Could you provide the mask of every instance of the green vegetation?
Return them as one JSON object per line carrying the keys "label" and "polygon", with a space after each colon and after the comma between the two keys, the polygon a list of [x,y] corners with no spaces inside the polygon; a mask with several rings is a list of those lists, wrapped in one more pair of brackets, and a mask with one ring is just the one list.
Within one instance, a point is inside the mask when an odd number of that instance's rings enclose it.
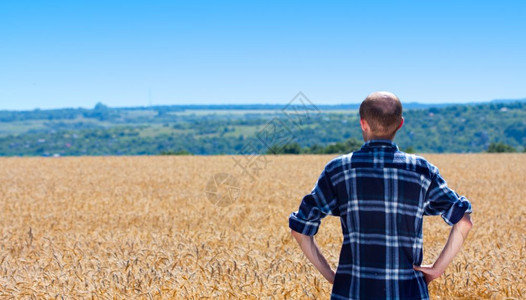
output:
{"label": "green vegetation", "polygon": [[[296,113],[285,112],[280,105],[210,106],[176,106],[121,108],[114,108],[98,103],[93,109],[73,108],[55,110],[11,111],[0,111],[0,156],[98,155],[159,155],[268,153],[311,154],[347,153],[360,148],[362,139],[356,105],[338,106],[320,106],[318,110],[302,111],[303,107],[295,107]],[[526,101],[500,103],[494,102],[483,104],[426,106],[411,104],[404,110],[405,123],[394,141],[406,152],[432,152],[436,153],[453,152],[509,152],[513,150],[524,152],[526,143]]]}
{"label": "green vegetation", "polygon": [[487,152],[490,153],[512,153],[517,152],[517,149],[509,145],[502,143],[491,143],[488,148]]}
{"label": "green vegetation", "polygon": [[191,155],[193,154],[185,150],[180,150],[178,151],[163,151],[159,154],[162,155]]}
{"label": "green vegetation", "polygon": [[354,138],[350,138],[343,142],[338,142],[329,144],[325,146],[321,146],[317,144],[309,147],[301,147],[299,143],[295,142],[287,144],[281,147],[275,145],[266,150],[266,154],[343,154],[352,152],[356,150],[360,149],[363,143]]}
{"label": "green vegetation", "polygon": [[343,142],[331,143],[324,147],[316,144],[306,149],[306,153],[319,154],[340,154],[349,153],[357,150],[361,148],[363,142],[358,140],[354,138],[350,138]]}

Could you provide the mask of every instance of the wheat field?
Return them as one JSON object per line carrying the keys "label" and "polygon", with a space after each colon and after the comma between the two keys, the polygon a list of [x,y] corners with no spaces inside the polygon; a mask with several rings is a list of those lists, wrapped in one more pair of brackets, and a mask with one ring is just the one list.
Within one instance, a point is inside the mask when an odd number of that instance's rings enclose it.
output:
{"label": "wheat field", "polygon": [[[289,299],[329,298],[331,286],[308,262],[291,236],[288,227],[288,215],[297,208],[303,195],[310,191],[323,167],[333,156],[267,156],[254,158],[265,162],[243,174],[242,163],[249,158],[225,156],[22,158],[0,158],[0,299],[80,298],[109,299],[139,298],[150,299],[244,298]],[[432,299],[479,298],[526,299],[526,154],[450,154],[424,156],[439,168],[451,187],[472,200],[474,226],[464,247],[443,276],[429,285]],[[432,263],[445,243],[450,228],[439,217],[428,217],[424,225],[424,263]],[[324,219],[316,239],[330,263],[335,267],[342,239],[339,220],[333,216]]]}

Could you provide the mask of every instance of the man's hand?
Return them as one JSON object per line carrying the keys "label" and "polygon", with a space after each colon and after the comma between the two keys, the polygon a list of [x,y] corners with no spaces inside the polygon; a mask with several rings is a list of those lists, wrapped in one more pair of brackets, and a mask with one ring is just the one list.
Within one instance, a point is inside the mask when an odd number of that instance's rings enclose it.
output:
{"label": "man's hand", "polygon": [[414,269],[423,273],[425,278],[426,284],[428,284],[435,279],[439,277],[444,273],[437,269],[432,265],[424,265],[422,266],[414,266]]}
{"label": "man's hand", "polygon": [[321,252],[318,247],[313,236],[304,235],[293,230],[291,230],[291,233],[297,241],[305,255],[309,260],[328,281],[332,284],[334,283],[335,273],[331,268],[326,259]]}
{"label": "man's hand", "polygon": [[331,268],[331,271],[328,277],[329,278],[326,278],[330,284],[334,284],[335,273]]}
{"label": "man's hand", "polygon": [[462,219],[455,224],[451,230],[449,237],[444,248],[436,261],[433,265],[418,266],[414,266],[415,270],[423,272],[427,284],[439,277],[443,274],[447,267],[459,251],[469,232],[472,227],[471,219],[469,214],[465,214]]}

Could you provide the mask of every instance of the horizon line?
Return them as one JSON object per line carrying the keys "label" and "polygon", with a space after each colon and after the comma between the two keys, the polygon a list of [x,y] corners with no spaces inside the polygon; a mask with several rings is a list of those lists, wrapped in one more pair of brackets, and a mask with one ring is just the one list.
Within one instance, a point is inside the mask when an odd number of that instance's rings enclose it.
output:
{"label": "horizon line", "polygon": [[[218,107],[227,106],[277,106],[275,105],[286,106],[291,102],[281,103],[258,102],[250,103],[224,103],[220,104],[216,103],[189,103],[167,104],[154,104],[130,106],[111,106],[100,101],[91,107],[81,106],[75,106],[77,107],[70,106],[54,107],[44,108],[36,107],[32,109],[4,109],[0,108],[0,112],[19,112],[38,111],[36,110],[45,111],[71,109],[94,109],[94,107],[100,103],[110,108],[115,109],[146,108],[167,107],[188,106],[192,107],[207,106],[214,106]],[[439,106],[457,105],[480,104],[488,104],[494,102],[517,102],[526,101],[526,97],[522,98],[517,98],[509,99],[501,98],[488,100],[476,101],[454,102],[424,102],[414,101],[406,102],[402,101],[402,105],[407,104],[428,106],[441,105]],[[359,105],[361,101],[359,102],[338,103],[328,104],[320,104],[312,103],[317,106],[332,107],[352,105]]]}

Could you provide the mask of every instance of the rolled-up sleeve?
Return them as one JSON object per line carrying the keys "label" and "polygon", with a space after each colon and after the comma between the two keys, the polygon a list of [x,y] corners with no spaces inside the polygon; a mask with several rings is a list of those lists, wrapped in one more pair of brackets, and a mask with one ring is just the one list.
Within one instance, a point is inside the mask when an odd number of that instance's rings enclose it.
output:
{"label": "rolled-up sleeve", "polygon": [[315,235],[318,231],[321,221],[321,219],[328,215],[339,215],[338,202],[333,186],[327,171],[327,167],[325,167],[311,193],[304,196],[299,207],[298,211],[291,213],[289,217],[289,227],[295,231],[310,236]]}
{"label": "rolled-up sleeve", "polygon": [[436,169],[427,193],[426,201],[424,205],[424,215],[440,215],[448,225],[454,225],[463,217],[465,213],[472,213],[472,209],[470,201],[466,198],[458,194],[453,190],[448,187],[446,181],[442,178],[437,169]]}

